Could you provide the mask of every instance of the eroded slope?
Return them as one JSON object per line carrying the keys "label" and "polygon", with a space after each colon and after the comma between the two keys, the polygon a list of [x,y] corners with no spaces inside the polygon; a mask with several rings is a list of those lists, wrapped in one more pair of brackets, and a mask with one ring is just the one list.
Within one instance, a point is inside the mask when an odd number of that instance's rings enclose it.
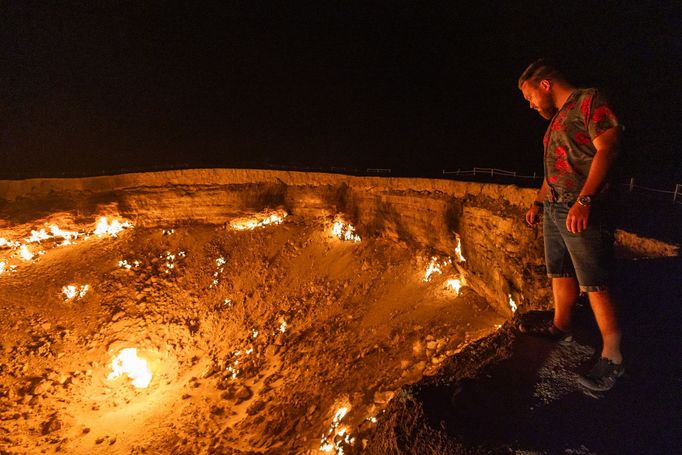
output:
{"label": "eroded slope", "polygon": [[[272,453],[362,448],[363,435],[397,389],[436,371],[441,362],[470,341],[494,332],[503,319],[466,286],[459,296],[444,284],[458,272],[451,264],[424,281],[431,254],[381,237],[354,242],[337,239],[332,233],[332,218],[306,219],[290,215],[282,224],[244,231],[209,225],[125,230],[116,237],[93,238],[78,244],[50,249],[36,261],[2,275],[0,318],[8,329],[2,333],[0,417],[3,421],[0,449],[31,454],[43,449],[82,453],[105,450],[109,453],[173,452],[191,453],[255,451]],[[136,389],[126,375],[110,380],[112,357],[132,346],[150,363],[153,375],[149,388]],[[67,284],[90,287],[83,296],[66,300],[62,289]]]}

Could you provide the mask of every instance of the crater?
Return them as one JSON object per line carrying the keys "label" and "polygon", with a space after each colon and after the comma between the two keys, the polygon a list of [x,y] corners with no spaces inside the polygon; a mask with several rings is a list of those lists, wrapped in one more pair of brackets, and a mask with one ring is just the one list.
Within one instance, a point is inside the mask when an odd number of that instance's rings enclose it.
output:
{"label": "crater", "polygon": [[[77,179],[0,181],[0,320],[5,328],[0,334],[0,420],[0,450],[32,452],[55,450],[72,453],[351,453],[372,450],[370,436],[382,423],[383,412],[404,386],[434,375],[474,342],[491,337],[519,310],[547,308],[549,296],[542,258],[541,233],[523,224],[523,214],[535,191],[509,186],[420,179],[391,179],[265,171],[208,169]],[[133,372],[111,375],[117,354],[133,347],[152,375],[146,387],[133,385]]]}

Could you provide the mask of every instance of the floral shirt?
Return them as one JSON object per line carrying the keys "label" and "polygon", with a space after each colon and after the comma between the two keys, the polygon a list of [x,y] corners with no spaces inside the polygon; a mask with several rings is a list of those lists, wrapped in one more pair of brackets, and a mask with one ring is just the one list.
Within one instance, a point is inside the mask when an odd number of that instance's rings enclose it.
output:
{"label": "floral shirt", "polygon": [[544,136],[544,155],[545,177],[550,187],[560,194],[577,195],[581,190],[587,178],[593,158],[597,151],[592,142],[596,138],[609,129],[619,125],[618,120],[602,95],[595,89],[575,89],[552,119]]}

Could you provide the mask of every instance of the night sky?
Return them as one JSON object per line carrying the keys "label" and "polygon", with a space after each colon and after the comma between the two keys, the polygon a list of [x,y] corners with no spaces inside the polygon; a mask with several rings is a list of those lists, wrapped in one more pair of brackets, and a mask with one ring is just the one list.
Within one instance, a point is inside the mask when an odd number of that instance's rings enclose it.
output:
{"label": "night sky", "polygon": [[388,1],[251,1],[237,2],[57,2],[7,1],[0,4],[0,178],[97,174],[182,167],[274,167],[284,165],[304,167],[391,168],[396,175],[437,176],[444,169],[495,167],[531,173],[542,169],[541,137],[547,122],[529,108],[517,88],[517,78],[528,63],[541,56],[553,58],[577,86],[597,86],[606,94],[626,128],[622,172],[658,182],[682,182],[682,91],[682,10],[676,2],[472,2],[472,7],[453,6],[460,2]]}

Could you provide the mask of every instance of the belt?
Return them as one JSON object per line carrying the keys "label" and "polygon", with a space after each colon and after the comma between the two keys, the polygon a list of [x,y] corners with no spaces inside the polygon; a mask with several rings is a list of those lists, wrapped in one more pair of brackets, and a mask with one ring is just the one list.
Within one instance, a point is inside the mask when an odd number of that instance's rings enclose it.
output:
{"label": "belt", "polygon": [[548,198],[549,202],[558,203],[573,202],[577,200],[578,195],[571,193],[559,193],[555,188],[549,187],[550,192]]}

